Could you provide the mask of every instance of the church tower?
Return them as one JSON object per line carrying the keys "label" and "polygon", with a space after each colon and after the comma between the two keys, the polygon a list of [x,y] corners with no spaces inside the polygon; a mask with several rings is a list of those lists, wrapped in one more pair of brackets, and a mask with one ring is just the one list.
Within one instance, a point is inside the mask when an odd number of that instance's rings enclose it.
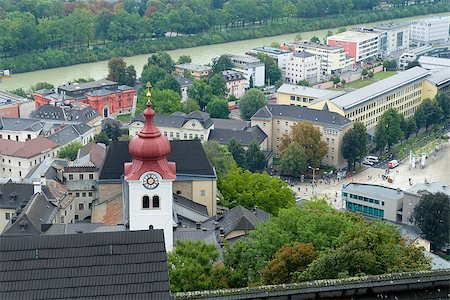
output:
{"label": "church tower", "polygon": [[176,168],[175,163],[167,161],[167,157],[171,151],[170,143],[166,137],[161,134],[154,124],[154,117],[155,113],[151,106],[150,97],[151,99],[150,86],[148,83],[147,88],[147,107],[144,112],[145,122],[143,129],[129,142],[129,152],[132,158],[132,162],[124,164],[124,174],[124,217],[128,218],[128,222],[130,230],[148,230],[150,225],[155,229],[163,229],[165,241],[166,251],[171,251],[173,247],[173,201],[172,184],[176,177]]}

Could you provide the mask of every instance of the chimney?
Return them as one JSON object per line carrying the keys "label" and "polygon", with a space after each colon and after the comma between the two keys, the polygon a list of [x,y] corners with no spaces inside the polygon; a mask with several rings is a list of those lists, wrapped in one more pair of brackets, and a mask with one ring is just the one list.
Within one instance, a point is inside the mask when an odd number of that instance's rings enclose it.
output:
{"label": "chimney", "polygon": [[201,229],[201,222],[196,222],[196,228],[197,230]]}
{"label": "chimney", "polygon": [[397,194],[401,194],[401,191],[398,187],[397,190]]}
{"label": "chimney", "polygon": [[42,185],[40,181],[38,182],[33,182],[34,192],[35,193],[33,194],[42,193]]}
{"label": "chimney", "polygon": [[220,228],[219,235],[219,243],[223,243],[224,239],[225,239],[224,228]]}
{"label": "chimney", "polygon": [[46,182],[46,177],[43,175],[41,175],[40,179],[41,185],[47,185]]}

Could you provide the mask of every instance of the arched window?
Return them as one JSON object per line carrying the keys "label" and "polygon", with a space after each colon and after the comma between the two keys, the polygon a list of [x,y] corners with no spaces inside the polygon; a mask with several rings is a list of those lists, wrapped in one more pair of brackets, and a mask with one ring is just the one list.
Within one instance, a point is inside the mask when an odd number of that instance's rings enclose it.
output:
{"label": "arched window", "polygon": [[143,196],[142,201],[142,207],[143,209],[147,209],[150,208],[150,201],[149,196]]}
{"label": "arched window", "polygon": [[160,206],[160,200],[159,196],[153,196],[152,201],[152,207],[155,208],[159,208]]}

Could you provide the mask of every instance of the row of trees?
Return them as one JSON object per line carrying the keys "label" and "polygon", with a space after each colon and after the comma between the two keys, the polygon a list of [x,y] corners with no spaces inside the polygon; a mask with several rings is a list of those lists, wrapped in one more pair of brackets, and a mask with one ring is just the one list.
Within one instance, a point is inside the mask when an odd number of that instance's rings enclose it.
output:
{"label": "row of trees", "polygon": [[[241,287],[268,284],[282,284],[309,280],[342,278],[354,276],[373,275],[395,272],[403,272],[430,269],[430,263],[419,248],[412,246],[412,241],[402,238],[398,230],[393,226],[378,220],[366,222],[363,217],[350,213],[339,212],[330,207],[323,198],[303,204],[299,207],[293,206],[279,211],[277,216],[273,216],[266,222],[257,227],[248,237],[225,247],[224,262],[220,262],[217,249],[199,242],[195,243],[178,241],[174,250],[168,258],[171,290],[175,292],[233,287]],[[197,274],[201,280],[194,280],[191,274]]]}

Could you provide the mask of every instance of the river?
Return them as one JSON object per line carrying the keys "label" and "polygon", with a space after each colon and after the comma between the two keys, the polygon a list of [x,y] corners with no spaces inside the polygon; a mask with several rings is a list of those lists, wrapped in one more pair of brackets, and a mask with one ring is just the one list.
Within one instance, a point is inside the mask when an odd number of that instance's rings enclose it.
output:
{"label": "river", "polygon": [[[23,88],[27,89],[37,83],[43,81],[51,83],[56,86],[78,78],[89,78],[98,79],[105,78],[108,72],[107,67],[107,61],[96,62],[36,71],[16,74],[10,78],[4,79],[0,84],[0,90],[10,90],[18,88]],[[190,55],[193,63],[200,64],[208,64],[214,56],[224,54],[243,54],[252,48],[265,45],[269,45],[273,42],[283,43],[284,42],[292,41],[297,34],[293,33],[269,37],[211,45],[203,46],[167,51],[172,57],[176,61],[180,55]],[[150,54],[143,54],[124,58],[127,63],[134,65],[139,76],[146,61]],[[309,39],[315,35],[321,39],[325,38],[326,34],[329,30],[336,32],[337,28],[305,32],[301,33],[303,39]],[[414,19],[423,18],[427,16],[394,19],[389,21],[408,22]],[[381,22],[371,23],[348,26],[348,28],[366,25],[373,25]],[[433,15],[450,16],[449,12]]]}

